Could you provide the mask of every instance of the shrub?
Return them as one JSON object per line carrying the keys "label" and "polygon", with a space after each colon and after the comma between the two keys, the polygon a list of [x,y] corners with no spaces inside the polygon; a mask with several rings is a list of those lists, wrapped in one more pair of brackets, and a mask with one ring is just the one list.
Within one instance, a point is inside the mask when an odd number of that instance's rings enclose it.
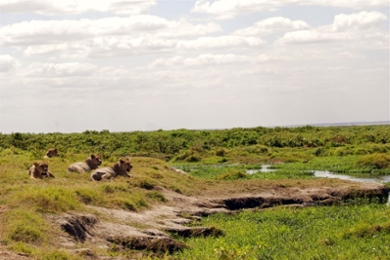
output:
{"label": "shrub", "polygon": [[225,149],[221,148],[222,149],[218,149],[215,154],[217,155],[215,156],[219,156],[222,157],[226,155],[226,153]]}
{"label": "shrub", "polygon": [[358,164],[363,167],[371,167],[375,169],[380,169],[389,168],[390,164],[390,156],[386,154],[382,153],[375,153],[373,154],[365,155],[358,159]]}
{"label": "shrub", "polygon": [[231,180],[243,179],[247,178],[248,175],[243,171],[237,170],[234,170],[227,172],[216,176],[216,179]]}
{"label": "shrub", "polygon": [[182,152],[178,155],[175,157],[174,161],[180,161],[193,162],[197,162],[201,161],[202,158],[199,152],[195,150],[191,149],[192,150]]}

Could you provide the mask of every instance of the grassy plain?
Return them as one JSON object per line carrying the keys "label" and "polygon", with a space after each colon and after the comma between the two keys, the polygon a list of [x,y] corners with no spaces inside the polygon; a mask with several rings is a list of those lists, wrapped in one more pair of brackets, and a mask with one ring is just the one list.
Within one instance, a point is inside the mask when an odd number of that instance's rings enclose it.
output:
{"label": "grassy plain", "polygon": [[[36,259],[84,259],[56,247],[56,236],[63,231],[47,222],[47,216],[69,212],[89,212],[98,215],[88,205],[137,211],[148,209],[151,205],[168,203],[163,194],[152,188],[157,186],[190,196],[212,196],[234,192],[257,191],[276,185],[292,187],[316,187],[340,185],[337,180],[316,179],[310,170],[328,170],[334,172],[369,176],[390,175],[390,126],[334,127],[324,128],[307,126],[298,128],[263,128],[202,131],[185,130],[121,133],[89,131],[78,134],[31,134],[15,133],[8,135],[0,134],[0,243],[10,249]],[[307,208],[279,208],[259,211],[255,210],[233,215],[214,215],[202,220],[202,225],[219,227],[227,235],[219,238],[200,238],[183,240],[192,247],[174,255],[159,256],[168,259],[388,259],[389,248],[385,246],[390,234],[389,208],[382,204],[370,204],[363,200],[354,205]],[[65,171],[69,164],[86,159],[92,153],[103,154],[103,167],[114,163],[122,156],[133,155],[133,178],[127,179],[119,178],[111,182],[97,183],[89,180],[89,175],[70,174]],[[56,175],[56,179],[32,180],[27,175],[27,170],[32,163],[41,159],[46,150],[54,146],[60,150],[60,157],[47,159],[50,171]],[[277,171],[267,173],[248,175],[245,170],[260,168],[262,164],[272,164]],[[190,176],[174,173],[172,166],[188,172]],[[146,253],[141,255],[146,259],[154,258]]]}

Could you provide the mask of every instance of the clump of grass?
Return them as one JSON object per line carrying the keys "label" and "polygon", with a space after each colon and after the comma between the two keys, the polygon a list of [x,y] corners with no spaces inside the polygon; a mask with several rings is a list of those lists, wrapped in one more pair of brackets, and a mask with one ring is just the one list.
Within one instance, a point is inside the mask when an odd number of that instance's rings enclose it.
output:
{"label": "clump of grass", "polygon": [[133,201],[129,199],[121,198],[117,198],[112,201],[114,205],[116,205],[124,209],[126,209],[132,211],[136,211],[136,207],[134,201]]}
{"label": "clump of grass", "polygon": [[83,258],[79,256],[72,254],[63,250],[57,249],[48,249],[50,250],[40,251],[36,256],[41,260],[82,260]]}
{"label": "clump of grass", "polygon": [[76,189],[75,192],[76,193],[79,200],[88,205],[102,205],[106,204],[104,193],[112,193],[113,189],[110,187],[106,185],[105,185],[101,187],[102,192],[100,192],[92,187],[85,187]]}
{"label": "clump of grass", "polygon": [[248,174],[241,170],[234,170],[227,172],[216,176],[216,179],[223,180],[231,180],[246,179],[248,176]]}
{"label": "clump of grass", "polygon": [[145,200],[143,196],[137,193],[133,193],[131,197],[127,196],[115,196],[117,197],[111,199],[112,206],[113,205],[114,205],[118,206],[123,209],[134,211],[136,211],[139,209],[145,208],[149,208],[149,205]]}
{"label": "clump of grass", "polygon": [[382,169],[389,168],[390,166],[390,155],[389,155],[382,153],[375,153],[373,154],[365,155],[359,158],[358,161],[358,165],[362,167],[371,167],[375,169]]}
{"label": "clump of grass", "polygon": [[151,191],[146,194],[146,197],[152,199],[156,201],[162,202],[166,202],[167,201],[164,195],[157,191]]}
{"label": "clump of grass", "polygon": [[144,179],[140,181],[139,185],[142,189],[151,190],[155,187],[155,182],[153,180],[149,179]]}
{"label": "clump of grass", "polygon": [[20,204],[26,205],[28,207],[35,208],[35,210],[39,212],[50,213],[55,213],[66,212],[72,210],[80,209],[82,205],[77,199],[74,193],[70,190],[59,187],[51,186],[47,187],[43,186],[33,186],[19,192],[14,198],[13,205]]}
{"label": "clump of grass", "polygon": [[12,251],[13,251],[27,255],[31,255],[33,253],[34,249],[32,246],[24,242],[19,241],[14,243],[9,247]]}
{"label": "clump of grass", "polygon": [[390,234],[390,222],[386,223],[380,224],[374,224],[360,223],[344,232],[342,236],[344,238],[349,238],[353,237],[362,238],[372,238],[372,237],[381,233]]}
{"label": "clump of grass", "polygon": [[178,154],[173,160],[174,161],[195,162],[198,162],[202,160],[202,157],[198,150],[193,149],[189,149],[191,150],[184,151]]}
{"label": "clump of grass", "polygon": [[45,235],[47,233],[48,227],[44,219],[37,213],[30,210],[26,210],[18,209],[19,210],[14,210],[7,213],[6,222],[6,236],[10,241],[27,243],[32,244],[38,245],[44,242],[46,238]]}
{"label": "clump of grass", "polygon": [[109,185],[103,185],[99,188],[101,189],[103,193],[113,193],[116,191]]}
{"label": "clump of grass", "polygon": [[225,156],[227,152],[226,151],[225,149],[221,148],[215,151],[216,156],[220,156],[221,157]]}
{"label": "clump of grass", "polygon": [[174,185],[170,185],[168,188],[173,191],[177,193],[182,194],[182,192],[180,188]]}

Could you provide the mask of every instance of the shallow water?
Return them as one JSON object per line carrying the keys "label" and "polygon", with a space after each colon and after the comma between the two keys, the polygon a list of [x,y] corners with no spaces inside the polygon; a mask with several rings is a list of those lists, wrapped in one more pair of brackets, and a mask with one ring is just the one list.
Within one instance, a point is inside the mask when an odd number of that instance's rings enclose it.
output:
{"label": "shallow water", "polygon": [[[390,182],[390,176],[386,176],[368,177],[360,177],[341,174],[335,174],[328,171],[321,171],[315,170],[314,172],[313,170],[315,178],[316,177],[325,178],[334,178],[359,182],[376,182],[385,183]],[[269,169],[270,165],[262,165],[262,169],[257,169],[247,170],[246,173],[251,174],[257,173],[260,172],[266,172],[277,171],[274,169]]]}
{"label": "shallow water", "polygon": [[276,170],[274,169],[270,169],[270,167],[269,169],[270,165],[262,165],[262,168],[260,169],[254,169],[246,170],[246,173],[249,174],[254,174],[260,172],[271,172]]}
{"label": "shallow water", "polygon": [[383,183],[390,182],[390,176],[381,176],[366,178],[368,177],[359,177],[346,175],[340,174],[334,174],[328,171],[315,171],[314,174],[317,177],[336,178],[345,180],[349,180],[359,182],[379,182]]}

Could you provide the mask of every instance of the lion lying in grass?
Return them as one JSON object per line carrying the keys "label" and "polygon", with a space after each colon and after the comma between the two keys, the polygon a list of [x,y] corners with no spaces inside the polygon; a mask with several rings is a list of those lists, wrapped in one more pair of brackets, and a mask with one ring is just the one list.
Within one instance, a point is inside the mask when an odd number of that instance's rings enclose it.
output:
{"label": "lion lying in grass", "polygon": [[30,178],[34,179],[51,178],[55,178],[55,177],[52,173],[48,171],[48,163],[44,162],[34,162],[32,166],[29,169],[28,173],[30,177]]}
{"label": "lion lying in grass", "polygon": [[49,158],[59,156],[59,153],[57,149],[55,148],[52,148],[48,149],[48,150],[45,155],[44,158]]}
{"label": "lion lying in grass", "polygon": [[114,178],[115,178],[119,175],[126,177],[131,177],[128,173],[133,167],[130,162],[130,158],[124,158],[126,159],[121,159],[110,167],[105,167],[98,169],[94,170],[91,174],[91,179],[94,181],[108,180]]}
{"label": "lion lying in grass", "polygon": [[82,173],[89,172],[92,170],[96,169],[101,165],[102,161],[101,156],[95,156],[93,153],[90,157],[83,162],[78,162],[71,164],[68,168],[68,172],[75,172]]}

